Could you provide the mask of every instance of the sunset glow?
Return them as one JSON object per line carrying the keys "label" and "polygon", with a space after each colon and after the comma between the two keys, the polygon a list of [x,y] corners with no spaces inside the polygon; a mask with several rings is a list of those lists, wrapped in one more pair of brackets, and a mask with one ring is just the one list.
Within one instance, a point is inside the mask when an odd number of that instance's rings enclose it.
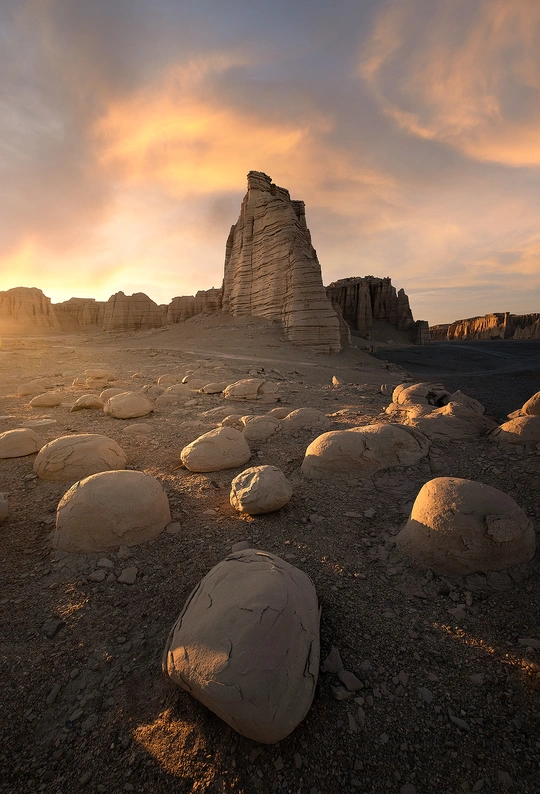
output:
{"label": "sunset glow", "polygon": [[352,275],[388,276],[409,294],[414,315],[436,323],[492,311],[537,312],[540,296],[540,229],[537,216],[540,187],[540,5],[534,0],[385,0],[360,4],[342,0],[336,5],[276,2],[271,9],[241,0],[219,7],[193,4],[100,2],[9,0],[3,7],[0,70],[2,198],[0,249],[0,289],[36,285],[56,302],[73,296],[105,299],[117,291],[143,291],[159,303],[221,284],[226,237],[237,218],[248,170],[262,170],[306,204],[307,218],[326,282]]}

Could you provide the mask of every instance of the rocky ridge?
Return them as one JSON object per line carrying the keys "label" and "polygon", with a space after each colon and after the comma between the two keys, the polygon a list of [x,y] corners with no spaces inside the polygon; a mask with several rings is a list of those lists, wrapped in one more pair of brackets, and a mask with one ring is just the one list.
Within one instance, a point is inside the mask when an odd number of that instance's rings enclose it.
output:
{"label": "rocky ridge", "polygon": [[507,312],[502,313],[493,313],[471,318],[455,321],[449,324],[442,324],[429,327],[432,341],[441,341],[459,339],[469,340],[474,339],[482,340],[503,339],[540,339],[540,313],[517,315]]}

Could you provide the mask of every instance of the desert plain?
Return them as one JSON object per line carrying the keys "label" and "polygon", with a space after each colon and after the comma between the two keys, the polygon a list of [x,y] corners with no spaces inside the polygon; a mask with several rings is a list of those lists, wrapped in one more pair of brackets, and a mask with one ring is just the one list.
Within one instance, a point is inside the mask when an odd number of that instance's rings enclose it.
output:
{"label": "desert plain", "polygon": [[[87,368],[106,368],[119,379],[110,385],[131,391],[153,385],[165,373],[181,379],[203,373],[223,382],[256,376],[276,383],[280,399],[276,406],[244,403],[228,412],[264,414],[273,407],[316,408],[328,416],[332,431],[391,420],[386,412],[393,386],[420,380],[379,351],[380,360],[354,346],[331,356],[298,348],[285,338],[279,324],[260,319],[201,315],[174,327],[119,334],[54,334],[5,337],[0,352],[0,433],[36,420],[51,420],[35,428],[46,442],[71,433],[100,433],[118,442],[128,456],[127,467],[157,477],[168,497],[173,521],[154,541],[108,553],[71,554],[51,548],[57,504],[72,483],[43,481],[34,474],[34,455],[0,460],[0,490],[8,494],[9,514],[1,526],[2,703],[0,765],[0,792],[17,792],[254,792],[448,794],[471,791],[537,793],[540,779],[540,707],[539,558],[502,574],[444,577],[412,564],[394,542],[423,483],[443,475],[477,480],[510,493],[538,528],[540,456],[536,446],[495,443],[489,439],[432,441],[428,455],[413,467],[386,469],[371,476],[310,480],[299,472],[306,448],[321,432],[317,427],[277,433],[266,442],[252,443],[250,465],[271,464],[280,467],[293,485],[293,499],[279,511],[255,517],[236,512],[229,503],[230,482],[243,468],[200,474],[182,467],[180,450],[220,422],[213,408],[228,409],[222,396],[196,393],[188,400],[154,405],[151,415],[122,421],[97,410],[69,411],[76,399],[91,388],[71,385]],[[167,636],[187,597],[202,577],[240,542],[279,556],[309,574],[321,606],[321,665],[335,647],[345,668],[357,676],[362,687],[349,693],[334,674],[321,667],[313,704],[302,724],[276,745],[261,745],[241,736],[162,673],[161,659]],[[16,392],[19,385],[37,377],[48,377],[63,400],[57,408],[34,408]],[[145,433],[129,433],[130,424],[148,424]],[[529,397],[540,388],[533,373]]]}

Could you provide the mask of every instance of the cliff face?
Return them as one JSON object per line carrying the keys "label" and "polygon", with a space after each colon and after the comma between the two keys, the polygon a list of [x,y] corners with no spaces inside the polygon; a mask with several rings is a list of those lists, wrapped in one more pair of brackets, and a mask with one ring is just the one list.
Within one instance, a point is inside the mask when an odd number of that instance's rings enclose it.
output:
{"label": "cliff face", "polygon": [[131,296],[127,296],[121,291],[109,298],[105,306],[103,324],[103,331],[127,331],[146,330],[163,326],[166,322],[165,312],[153,301],[143,293],[136,293]]}
{"label": "cliff face", "polygon": [[235,315],[253,315],[281,321],[287,336],[292,342],[323,352],[338,352],[341,348],[339,321],[324,290],[319,262],[306,224],[304,202],[291,200],[288,191],[275,185],[265,173],[251,171],[248,175],[248,191],[242,203],[240,215],[227,240],[223,287],[222,310]]}
{"label": "cliff face", "polygon": [[167,322],[172,323],[179,323],[199,314],[206,313],[216,313],[221,311],[222,295],[222,289],[212,288],[211,289],[198,291],[195,296],[183,296],[173,298],[167,309]]}
{"label": "cliff face", "polygon": [[368,332],[375,320],[384,320],[400,331],[411,331],[412,335],[415,330],[415,322],[409,304],[408,297],[401,288],[398,293],[392,285],[390,278],[379,278],[371,276],[341,279],[329,285],[326,289],[327,296],[333,304],[338,304],[341,308],[343,316],[352,329],[362,332]]}
{"label": "cliff face", "polygon": [[35,288],[17,287],[0,293],[0,322],[7,327],[16,326],[26,329],[40,328],[61,329],[50,299],[44,295],[40,289]]}
{"label": "cliff face", "polygon": [[430,328],[432,338],[437,341],[459,339],[477,339],[481,340],[500,339],[535,339],[540,338],[540,313],[521,315],[516,315],[508,313],[493,313],[482,316],[456,321],[447,325],[434,326]]}
{"label": "cliff face", "polygon": [[106,301],[97,301],[91,298],[72,298],[67,301],[53,305],[62,329],[67,330],[75,329],[79,327],[95,326],[98,330],[102,328],[104,320]]}

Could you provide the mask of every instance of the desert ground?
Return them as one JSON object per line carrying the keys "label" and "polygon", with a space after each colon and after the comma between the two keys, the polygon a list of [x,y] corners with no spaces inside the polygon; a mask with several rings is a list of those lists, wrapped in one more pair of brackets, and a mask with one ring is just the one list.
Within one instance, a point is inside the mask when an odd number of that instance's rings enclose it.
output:
{"label": "desert ground", "polygon": [[[197,394],[190,405],[164,404],[144,419],[118,420],[94,409],[70,413],[70,405],[88,389],[70,384],[90,366],[114,370],[121,388],[139,389],[165,374],[184,376],[202,369],[232,383],[254,371],[277,383],[284,407],[315,407],[331,417],[333,430],[389,420],[380,386],[421,379],[356,347],[330,357],[304,351],[283,340],[281,327],[251,318],[242,322],[223,316],[197,317],[177,327],[122,335],[91,334],[5,337],[0,352],[0,433],[36,419],[55,420],[37,429],[45,441],[73,433],[101,433],[117,441],[128,454],[128,467],[149,473],[161,482],[169,498],[173,522],[155,541],[107,554],[69,554],[51,549],[56,505],[72,483],[41,481],[33,471],[33,455],[0,461],[0,491],[8,493],[10,516],[0,525],[1,691],[0,792],[5,793],[238,792],[449,794],[469,792],[537,794],[540,788],[540,557],[505,574],[448,578],[412,566],[393,541],[405,521],[420,487],[429,479],[444,475],[475,479],[511,494],[539,529],[539,449],[498,443],[489,440],[432,442],[429,455],[416,467],[386,470],[368,478],[308,481],[299,471],[306,447],[321,431],[308,429],[276,436],[252,447],[251,465],[267,463],[281,467],[295,488],[292,500],[280,511],[256,517],[239,514],[229,504],[230,482],[242,469],[195,475],[180,466],[182,448],[218,423],[202,414],[225,403],[221,396]],[[278,745],[259,745],[239,735],[161,673],[161,656],[171,627],[195,584],[241,540],[284,558],[306,572],[314,583],[321,607],[321,663],[335,646],[345,665],[364,685],[342,701],[335,698],[336,675],[321,670],[313,704],[305,720]],[[58,408],[36,409],[16,393],[19,384],[40,376],[50,377],[66,399]],[[503,388],[486,375],[475,380],[489,386],[488,410],[499,420],[524,401],[514,394],[512,406],[502,400]],[[141,420],[151,425],[151,433],[131,435],[124,428]],[[272,407],[253,404],[229,411],[263,414]],[[133,584],[122,583],[122,571],[136,568]],[[540,388],[533,376],[525,400]],[[108,558],[103,579],[98,561]],[[392,351],[380,350],[379,355],[390,361]]]}

